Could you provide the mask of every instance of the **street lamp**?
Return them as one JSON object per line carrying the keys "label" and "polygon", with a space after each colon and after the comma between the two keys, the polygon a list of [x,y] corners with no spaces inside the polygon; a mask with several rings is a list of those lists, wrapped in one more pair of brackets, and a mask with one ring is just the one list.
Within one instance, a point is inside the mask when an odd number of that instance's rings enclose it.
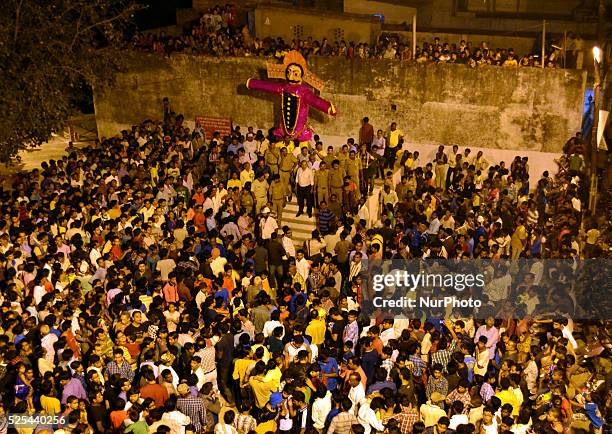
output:
{"label": "street lamp", "polygon": [[594,59],[596,62],[600,64],[602,59],[602,53],[601,49],[597,46],[594,46],[592,50]]}

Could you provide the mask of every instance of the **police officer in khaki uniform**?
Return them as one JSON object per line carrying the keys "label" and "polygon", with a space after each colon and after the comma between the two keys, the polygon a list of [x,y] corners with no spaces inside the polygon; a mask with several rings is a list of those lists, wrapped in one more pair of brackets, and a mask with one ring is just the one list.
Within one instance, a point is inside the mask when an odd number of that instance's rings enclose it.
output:
{"label": "police officer in khaki uniform", "polygon": [[266,206],[268,200],[268,196],[269,182],[265,179],[265,175],[262,171],[257,179],[253,182],[252,187],[252,191],[255,198],[255,211],[257,215],[258,215],[263,207]]}
{"label": "police officer in khaki uniform", "polygon": [[327,151],[327,155],[322,159],[324,160],[329,170],[332,166],[332,163],[336,157],[333,146],[328,146]]}
{"label": "police officer in khaki uniform", "polygon": [[270,168],[272,174],[278,174],[279,172],[280,152],[278,148],[274,146],[269,146],[264,155],[265,162]]}
{"label": "police officer in khaki uniform", "polygon": [[291,184],[291,174],[295,167],[296,167],[297,161],[296,157],[289,153],[288,152],[287,148],[281,148],[281,156],[279,166],[279,170],[280,180],[282,184],[285,189],[285,196],[289,197],[289,201],[292,195]]}
{"label": "police officer in khaki uniform", "polygon": [[315,172],[314,184],[316,193],[316,207],[319,208],[319,204],[323,201],[328,202],[329,198],[329,170],[325,161],[321,161],[319,164],[319,170]]}
{"label": "police officer in khaki uniform", "polygon": [[360,177],[361,163],[358,158],[355,150],[351,150],[349,153],[349,157],[346,163],[346,175],[351,177],[357,186],[356,199],[359,200],[360,194]]}
{"label": "police officer in khaki uniform", "polygon": [[345,171],[340,167],[340,163],[337,159],[332,162],[332,169],[329,170],[329,183],[330,195],[335,194],[338,199],[338,202],[342,205],[343,190]]}
{"label": "police officer in khaki uniform", "polygon": [[281,226],[282,216],[282,211],[285,206],[286,202],[285,187],[282,183],[279,175],[273,175],[271,184],[268,191],[269,200],[273,206],[271,208],[272,212],[276,214],[279,226]]}
{"label": "police officer in khaki uniform", "polygon": [[339,162],[340,168],[344,170],[345,174],[346,172],[346,164],[349,157],[349,149],[348,145],[343,145],[341,149],[338,153],[336,157],[336,158]]}

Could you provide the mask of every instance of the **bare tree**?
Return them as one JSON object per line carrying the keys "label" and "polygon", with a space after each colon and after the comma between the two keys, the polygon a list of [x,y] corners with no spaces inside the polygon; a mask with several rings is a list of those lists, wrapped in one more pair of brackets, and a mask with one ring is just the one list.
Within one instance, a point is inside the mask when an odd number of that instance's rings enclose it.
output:
{"label": "bare tree", "polygon": [[132,15],[138,6],[129,0],[5,0],[0,8],[0,161],[8,162],[20,149],[38,146],[49,139],[52,133],[61,131],[73,110],[71,102],[74,96],[83,85],[103,86],[111,82],[122,65],[121,56],[117,51],[124,38],[124,31],[131,22]]}

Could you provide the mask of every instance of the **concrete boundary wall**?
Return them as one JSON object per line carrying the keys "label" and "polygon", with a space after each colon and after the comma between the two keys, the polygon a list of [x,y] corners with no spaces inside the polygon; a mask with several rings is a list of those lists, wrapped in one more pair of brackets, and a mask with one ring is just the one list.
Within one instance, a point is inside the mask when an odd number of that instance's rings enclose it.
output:
{"label": "concrete boundary wall", "polygon": [[[365,61],[315,57],[310,60],[312,70],[325,80],[326,86],[321,95],[333,101],[340,113],[333,120],[319,113],[311,113],[310,122],[315,132],[323,135],[356,136],[362,116],[369,116],[375,128],[385,129],[395,120],[409,142],[443,144],[497,149],[559,152],[566,140],[580,129],[586,73],[581,71],[528,68],[508,68],[488,66],[472,69],[462,65],[421,65],[379,60]],[[148,54],[134,54],[127,71],[120,74],[111,89],[98,90],[94,96],[99,136],[112,136],[127,126],[138,123],[147,118],[160,119],[162,115],[162,97],[170,97],[172,109],[191,121],[198,115],[230,117],[235,124],[269,128],[277,118],[280,104],[278,98],[246,89],[244,83],[251,77],[265,78],[265,59],[255,58],[219,59],[201,56],[177,55],[168,59]]]}

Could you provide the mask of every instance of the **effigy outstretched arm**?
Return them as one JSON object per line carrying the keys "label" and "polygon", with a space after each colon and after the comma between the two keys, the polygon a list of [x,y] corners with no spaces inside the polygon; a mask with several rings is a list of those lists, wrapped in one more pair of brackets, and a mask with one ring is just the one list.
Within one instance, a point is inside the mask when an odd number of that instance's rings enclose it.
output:
{"label": "effigy outstretched arm", "polygon": [[280,94],[282,91],[282,84],[263,80],[253,79],[248,79],[246,83],[246,87],[250,90],[258,90],[264,92],[276,94]]}
{"label": "effigy outstretched arm", "polygon": [[322,98],[318,96],[313,93],[309,93],[307,99],[307,103],[313,108],[321,112],[326,113],[329,115],[334,116],[337,114],[337,110],[333,103]]}

